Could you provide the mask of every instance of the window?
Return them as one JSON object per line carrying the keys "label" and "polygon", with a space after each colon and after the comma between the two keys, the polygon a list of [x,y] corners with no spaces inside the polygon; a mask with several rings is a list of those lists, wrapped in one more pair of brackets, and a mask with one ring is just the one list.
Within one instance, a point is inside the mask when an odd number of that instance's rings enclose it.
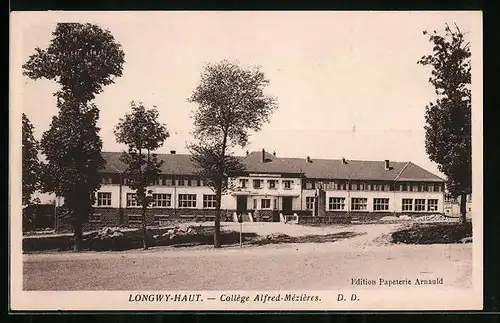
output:
{"label": "window", "polygon": [[306,189],[314,189],[314,183],[311,181],[306,181]]}
{"label": "window", "polygon": [[253,187],[259,189],[261,188],[261,181],[263,180],[255,179],[257,180],[253,180]]}
{"label": "window", "polygon": [[315,207],[314,206],[315,197],[306,197],[306,208],[307,210],[311,210]]}
{"label": "window", "polygon": [[154,185],[157,186],[163,185],[163,176],[158,176],[155,178]]}
{"label": "window", "polygon": [[131,207],[138,206],[137,197],[138,196],[134,193],[127,193],[126,198],[127,201],[126,202],[127,207]]}
{"label": "window", "polygon": [[268,180],[268,188],[271,189],[276,189],[276,180]]}
{"label": "window", "polygon": [[356,183],[351,183],[351,185],[350,189],[353,190],[358,190],[358,184]]}
{"label": "window", "polygon": [[425,211],[425,199],[415,199],[415,211]]}
{"label": "window", "polygon": [[153,194],[153,206],[156,207],[170,207],[171,205],[171,194]]}
{"label": "window", "polygon": [[428,205],[427,210],[430,211],[437,211],[438,207],[438,200],[436,199],[428,199]]}
{"label": "window", "polygon": [[442,185],[440,184],[435,184],[435,191],[437,192],[441,192],[442,190]]}
{"label": "window", "polygon": [[345,198],[335,197],[330,197],[329,200],[329,209],[332,210],[344,210],[345,204]]}
{"label": "window", "polygon": [[269,199],[261,199],[261,209],[269,209],[271,206],[271,200]]}
{"label": "window", "polygon": [[253,199],[253,208],[254,210],[257,209],[257,199]]}
{"label": "window", "polygon": [[290,180],[285,180],[284,179],[283,184],[284,189],[291,189],[292,185],[292,181]]}
{"label": "window", "polygon": [[111,192],[98,192],[97,195],[97,205],[100,206],[111,206]]}
{"label": "window", "polygon": [[203,195],[203,208],[215,208],[216,204],[216,195]]}
{"label": "window", "polygon": [[367,185],[368,187],[367,183],[363,182],[359,184],[359,190],[367,190]]}
{"label": "window", "polygon": [[402,210],[405,211],[412,211],[413,203],[413,199],[402,199]]}
{"label": "window", "polygon": [[367,210],[367,198],[352,198],[351,201],[351,209],[354,210]]}
{"label": "window", "polygon": [[105,175],[101,177],[101,184],[112,184],[112,177],[110,176]]}
{"label": "window", "polygon": [[88,222],[93,223],[101,222],[101,214],[99,213],[91,213],[93,214],[89,214],[88,221]]}
{"label": "window", "polygon": [[374,198],[373,201],[373,210],[376,211],[387,211],[389,208],[389,198]]}
{"label": "window", "polygon": [[177,181],[178,181],[178,186],[184,186],[185,184],[185,179],[183,177],[179,177]]}
{"label": "window", "polygon": [[187,186],[192,186],[192,180],[193,179],[189,178],[187,180]]}
{"label": "window", "polygon": [[196,206],[196,201],[197,197],[196,194],[179,194],[178,197],[178,207],[181,208],[195,208]]}
{"label": "window", "polygon": [[247,184],[248,180],[246,179],[240,179],[240,187],[242,188],[246,188],[247,186]]}

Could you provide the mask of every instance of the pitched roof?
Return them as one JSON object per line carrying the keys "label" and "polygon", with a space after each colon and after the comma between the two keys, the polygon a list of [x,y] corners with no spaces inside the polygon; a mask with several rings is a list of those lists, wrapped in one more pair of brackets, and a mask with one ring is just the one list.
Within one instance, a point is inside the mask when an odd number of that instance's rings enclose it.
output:
{"label": "pitched roof", "polygon": [[[196,167],[191,160],[191,155],[187,154],[157,154],[158,159],[163,160],[163,163],[161,167],[161,172],[165,174],[178,175],[194,175],[196,172]],[[106,161],[105,169],[101,171],[104,173],[117,173],[124,172],[127,166],[120,159],[122,152],[102,152],[101,154]]]}
{"label": "pitched roof", "polygon": [[300,173],[300,170],[286,162],[284,159],[277,157],[267,152],[264,152],[264,162],[262,162],[262,151],[255,151],[250,153],[245,157],[241,159],[242,164],[243,164],[248,172],[265,173],[289,173],[296,174]]}
{"label": "pitched roof", "polygon": [[[408,181],[412,180],[441,182],[445,180],[411,162],[390,162],[390,170],[385,170],[385,161],[371,161],[349,160],[344,165],[341,160],[311,158],[309,163],[305,158],[281,158],[265,152],[265,162],[262,164],[262,151],[254,151],[246,156],[238,157],[249,173],[285,173],[296,174],[303,173],[305,177],[320,179],[341,179],[403,181]],[[175,175],[196,175],[196,166],[188,154],[158,154],[158,158],[164,161],[161,167],[161,173]],[[125,171],[126,165],[120,160],[121,152],[102,152],[102,156],[107,161],[103,173],[119,173]]]}
{"label": "pitched roof", "polygon": [[416,165],[410,162],[402,162],[390,161],[388,170],[385,169],[385,161],[375,161],[347,160],[345,165],[342,160],[322,159],[310,159],[310,163],[304,158],[284,158],[285,161],[297,168],[304,173],[305,177],[311,178],[340,179],[373,180],[393,181],[395,180],[402,181],[407,180],[430,181],[443,181],[443,179]]}

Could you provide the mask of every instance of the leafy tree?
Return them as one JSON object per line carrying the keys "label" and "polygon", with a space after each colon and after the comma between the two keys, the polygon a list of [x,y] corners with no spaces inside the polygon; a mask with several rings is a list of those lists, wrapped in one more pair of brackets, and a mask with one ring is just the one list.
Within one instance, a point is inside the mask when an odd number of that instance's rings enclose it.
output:
{"label": "leafy tree", "polygon": [[193,110],[195,143],[191,143],[188,147],[192,154],[192,159],[200,170],[198,175],[204,179],[208,186],[212,188],[216,196],[214,243],[215,248],[220,248],[221,197],[228,188],[228,177],[243,170],[243,166],[232,154],[232,149],[237,146],[245,147],[248,143],[250,131],[258,132],[263,124],[269,122],[269,117],[277,107],[276,99],[264,93],[264,90],[269,83],[264,74],[258,67],[243,69],[236,63],[225,60],[214,64],[208,64],[202,74],[200,82],[187,101],[197,104],[197,108]]}
{"label": "leafy tree", "polygon": [[96,191],[100,186],[99,171],[105,163],[101,156],[102,143],[98,135],[99,128],[96,126],[99,115],[99,109],[90,102],[95,96],[103,91],[103,87],[114,82],[115,77],[121,77],[124,60],[123,51],[110,32],[92,24],[68,23],[58,23],[47,49],[36,48],[34,53],[23,66],[23,74],[34,80],[42,78],[56,81],[62,87],[53,94],[57,97],[58,114],[53,119],[49,130],[42,135],[41,148],[47,159],[47,163],[42,168],[44,190],[55,193],[62,197],[73,221],[74,233],[74,250],[80,252],[82,240],[82,225],[91,210]]}
{"label": "leafy tree", "polygon": [[38,157],[38,149],[39,145],[34,137],[33,132],[34,128],[27,116],[23,112],[22,117],[22,205],[28,205],[32,203],[31,196],[39,187],[40,163]]}
{"label": "leafy tree", "polygon": [[122,143],[128,145],[128,152],[123,152],[121,159],[127,166],[125,172],[125,176],[128,186],[136,191],[136,197],[138,205],[142,206],[143,249],[147,251],[148,247],[146,224],[146,210],[152,199],[147,193],[147,187],[153,184],[155,180],[161,172],[160,169],[163,161],[158,159],[156,154],[151,153],[161,147],[169,136],[166,126],[158,121],[159,114],[156,107],[147,110],[142,103],[131,102],[132,112],[124,116],[116,126],[114,132],[118,143]]}
{"label": "leafy tree", "polygon": [[429,82],[435,87],[437,99],[426,106],[426,124],[425,128],[426,134],[426,150],[431,160],[437,163],[439,170],[447,176],[447,188],[453,197],[460,197],[461,222],[466,222],[466,196],[471,193],[472,187],[471,146],[471,64],[470,59],[471,55],[469,43],[465,41],[464,35],[456,24],[453,30],[446,24],[444,37],[435,31],[430,34],[426,31],[422,32],[429,37],[429,41],[434,45],[432,54],[422,56],[418,64],[431,66],[432,70]]}
{"label": "leafy tree", "polygon": [[114,83],[114,78],[122,76],[122,69],[124,61],[124,54],[121,45],[117,43],[109,30],[104,30],[96,25],[88,23],[58,23],[53,33],[53,37],[47,49],[35,48],[35,54],[31,55],[28,60],[23,66],[24,74],[30,78],[36,80],[42,78],[53,80],[60,84],[61,88],[55,95],[69,95],[81,103],[86,103],[94,99],[96,95],[102,92],[104,86]]}

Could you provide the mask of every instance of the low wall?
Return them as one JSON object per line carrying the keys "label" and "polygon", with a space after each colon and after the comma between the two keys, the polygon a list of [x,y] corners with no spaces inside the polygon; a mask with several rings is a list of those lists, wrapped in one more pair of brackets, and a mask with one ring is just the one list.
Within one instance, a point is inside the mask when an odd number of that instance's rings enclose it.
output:
{"label": "low wall", "polygon": [[298,219],[298,224],[347,224],[351,223],[351,218],[347,217],[333,216],[299,216]]}
{"label": "low wall", "polygon": [[[86,223],[83,224],[83,231],[90,231],[105,227],[138,227],[142,226],[142,209],[138,208],[126,208],[122,209],[112,208],[96,208]],[[213,221],[215,216],[215,210],[201,209],[175,209],[148,208],[146,212],[146,226],[157,226],[164,222],[186,222],[209,221]],[[69,218],[62,217],[58,219],[57,232],[67,232],[72,231],[72,220]],[[221,221],[228,222],[233,221],[233,214],[236,210],[221,210]]]}

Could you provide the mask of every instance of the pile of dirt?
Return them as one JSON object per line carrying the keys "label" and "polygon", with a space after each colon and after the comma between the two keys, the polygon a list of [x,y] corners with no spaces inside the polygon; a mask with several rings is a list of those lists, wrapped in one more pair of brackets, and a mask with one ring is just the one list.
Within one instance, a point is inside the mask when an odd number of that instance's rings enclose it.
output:
{"label": "pile of dirt", "polygon": [[458,223],[415,223],[410,227],[392,233],[392,240],[394,243],[417,244],[436,244],[459,243],[467,243],[472,242],[472,222],[468,222],[462,225]]}
{"label": "pile of dirt", "polygon": [[402,220],[399,217],[395,216],[385,216],[379,219],[380,222],[394,222]]}
{"label": "pile of dirt", "polygon": [[460,218],[456,217],[451,217],[445,216],[441,214],[431,214],[429,215],[424,215],[416,217],[415,220],[419,221],[420,222],[458,222]]}
{"label": "pile of dirt", "polygon": [[[106,251],[110,250],[117,251],[139,248],[143,246],[142,237],[142,230],[125,231],[114,227],[106,227],[97,231],[84,235],[83,240],[83,249],[98,251]],[[148,243],[150,244],[155,243],[151,233],[149,231],[147,234]]]}
{"label": "pile of dirt", "polygon": [[361,233],[349,232],[340,232],[340,233],[321,235],[310,235],[294,237],[281,233],[276,233],[270,234],[263,238],[253,241],[252,244],[262,245],[271,244],[294,243],[322,243],[333,242],[337,241],[341,239],[351,238],[360,234]]}

